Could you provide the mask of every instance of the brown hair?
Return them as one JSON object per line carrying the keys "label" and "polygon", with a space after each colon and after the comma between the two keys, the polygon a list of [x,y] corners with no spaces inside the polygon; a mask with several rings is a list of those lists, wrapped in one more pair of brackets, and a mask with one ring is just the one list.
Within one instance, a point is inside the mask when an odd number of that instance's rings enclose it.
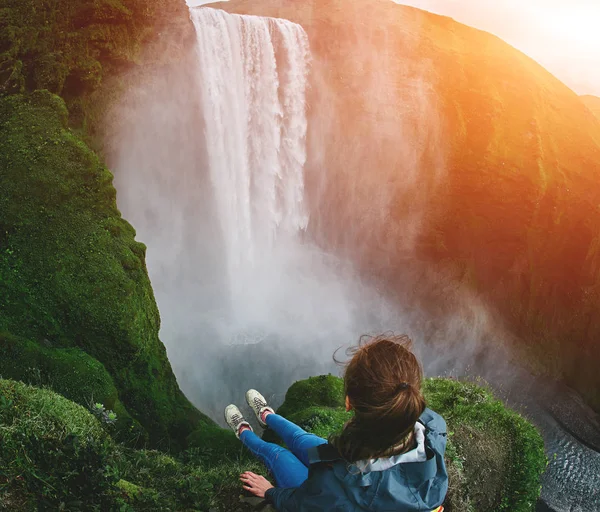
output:
{"label": "brown hair", "polygon": [[413,433],[415,424],[425,408],[425,401],[421,391],[422,367],[411,350],[412,343],[408,335],[394,336],[362,337],[358,345],[346,352],[353,357],[346,365],[344,376],[345,392],[354,411],[354,417],[347,423],[340,435],[332,437],[330,441],[345,459],[350,462],[401,453],[411,448],[414,442]]}

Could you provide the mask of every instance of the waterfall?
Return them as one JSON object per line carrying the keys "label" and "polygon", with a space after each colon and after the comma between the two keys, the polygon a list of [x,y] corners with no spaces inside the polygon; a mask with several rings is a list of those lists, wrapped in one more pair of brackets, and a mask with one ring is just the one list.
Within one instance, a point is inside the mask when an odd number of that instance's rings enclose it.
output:
{"label": "waterfall", "polygon": [[304,165],[306,161],[306,95],[309,54],[308,38],[301,26],[285,20],[248,16],[232,15],[220,10],[205,8],[191,9],[191,16],[196,29],[200,94],[205,123],[205,134],[209,169],[224,241],[230,285],[235,288],[243,283],[239,273],[254,271],[259,261],[271,252],[277,240],[295,237],[307,227],[308,216],[304,200]]}
{"label": "waterfall", "polygon": [[[349,262],[316,246],[308,229],[309,214],[322,217],[327,213],[312,206],[314,199],[305,188],[307,153],[307,85],[311,57],[307,35],[300,26],[286,20],[234,15],[209,8],[191,8],[190,13],[198,37],[194,48],[186,49],[179,60],[160,67],[125,94],[117,110],[121,124],[112,132],[114,139],[111,166],[115,171],[119,207],[148,247],[147,265],[161,316],[161,336],[182,389],[205,412],[220,420],[224,404],[236,401],[251,386],[262,390],[270,396],[286,389],[294,380],[338,370],[330,357],[337,347],[355,342],[361,334],[399,328],[403,316],[374,289],[362,282]],[[268,372],[261,370],[266,359],[271,366]]]}

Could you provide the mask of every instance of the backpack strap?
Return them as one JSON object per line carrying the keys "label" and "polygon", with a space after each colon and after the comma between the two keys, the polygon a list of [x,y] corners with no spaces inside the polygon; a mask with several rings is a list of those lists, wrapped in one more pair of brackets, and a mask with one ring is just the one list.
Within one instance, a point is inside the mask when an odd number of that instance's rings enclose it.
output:
{"label": "backpack strap", "polygon": [[314,464],[332,462],[342,459],[341,455],[335,447],[332,444],[327,443],[314,447],[308,448],[308,457],[310,465]]}

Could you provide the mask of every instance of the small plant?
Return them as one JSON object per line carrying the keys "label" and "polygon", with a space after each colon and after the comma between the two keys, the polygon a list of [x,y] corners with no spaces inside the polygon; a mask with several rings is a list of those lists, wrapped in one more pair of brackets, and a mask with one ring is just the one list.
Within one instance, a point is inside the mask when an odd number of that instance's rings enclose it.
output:
{"label": "small plant", "polygon": [[14,402],[3,395],[1,396],[0,397],[0,411],[3,410],[7,410],[11,408]]}
{"label": "small plant", "polygon": [[117,420],[117,416],[115,412],[111,410],[106,409],[103,404],[99,403],[94,403],[91,409],[94,415],[103,423],[109,425],[114,425]]}

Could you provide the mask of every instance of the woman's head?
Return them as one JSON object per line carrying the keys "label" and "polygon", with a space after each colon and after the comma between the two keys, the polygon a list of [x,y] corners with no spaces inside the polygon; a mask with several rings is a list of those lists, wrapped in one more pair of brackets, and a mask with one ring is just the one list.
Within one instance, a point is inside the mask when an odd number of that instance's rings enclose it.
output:
{"label": "woman's head", "polygon": [[341,435],[333,440],[343,456],[351,462],[358,460],[377,457],[387,453],[394,447],[401,446],[414,429],[415,424],[425,408],[425,402],[421,392],[422,370],[420,364],[411,350],[411,340],[406,336],[380,336],[373,338],[363,337],[358,345],[348,353],[353,356],[346,365],[344,379],[346,396],[350,406],[354,411],[354,417],[346,426]]}

